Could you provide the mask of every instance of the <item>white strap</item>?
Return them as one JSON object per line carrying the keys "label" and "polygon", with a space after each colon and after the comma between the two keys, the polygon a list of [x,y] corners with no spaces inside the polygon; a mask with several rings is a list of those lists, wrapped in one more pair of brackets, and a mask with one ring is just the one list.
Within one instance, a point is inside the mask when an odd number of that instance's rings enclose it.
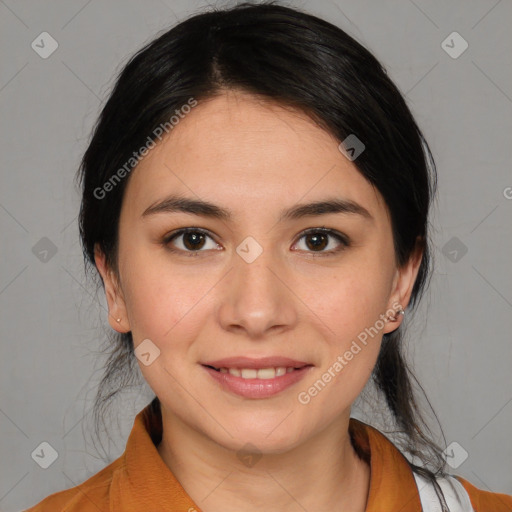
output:
{"label": "white strap", "polygon": [[[451,482],[456,490],[460,500],[459,503],[447,478],[437,478],[437,481],[443,491],[446,502],[451,512],[475,512],[473,508],[468,494],[461,482],[452,476],[449,476]],[[423,512],[442,512],[441,504],[432,483],[417,473],[413,472],[419,492]]]}

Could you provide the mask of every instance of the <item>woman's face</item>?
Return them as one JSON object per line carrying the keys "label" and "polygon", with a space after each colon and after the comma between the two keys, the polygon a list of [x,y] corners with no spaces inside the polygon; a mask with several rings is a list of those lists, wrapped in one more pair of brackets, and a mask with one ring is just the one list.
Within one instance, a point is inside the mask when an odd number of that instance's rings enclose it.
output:
{"label": "woman's face", "polygon": [[[407,304],[420,259],[397,271],[389,216],[382,198],[338,148],[338,142],[304,115],[260,101],[246,94],[230,92],[198,105],[176,125],[165,140],[147,154],[130,176],[124,195],[119,228],[119,288],[105,270],[100,252],[96,259],[105,281],[111,317],[121,319],[120,323],[110,320],[115,329],[126,332],[131,329],[141,372],[161,402],[166,415],[232,450],[249,442],[263,452],[276,453],[293,448],[348,417],[351,405],[369,378],[377,358],[383,333],[397,329],[400,320],[386,322],[386,317]],[[303,208],[309,204],[327,201],[347,202],[348,207]],[[175,199],[210,205],[179,210]],[[156,209],[171,197],[175,202]],[[187,227],[189,234],[176,233]]]}

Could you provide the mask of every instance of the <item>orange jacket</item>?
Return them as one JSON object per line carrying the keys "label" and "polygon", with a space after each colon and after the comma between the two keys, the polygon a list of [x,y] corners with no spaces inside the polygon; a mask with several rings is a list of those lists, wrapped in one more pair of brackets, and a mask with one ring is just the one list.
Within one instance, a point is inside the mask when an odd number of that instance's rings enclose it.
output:
{"label": "orange jacket", "polygon": [[[160,456],[153,441],[161,438],[161,416],[155,416],[149,405],[137,414],[124,452],[119,458],[78,486],[49,496],[25,512],[104,512],[200,512],[200,508],[190,498]],[[352,417],[349,423],[350,433],[359,451],[369,459],[371,474],[370,486],[366,512],[421,512],[421,505],[417,486],[410,468],[404,456],[387,438],[376,429]],[[512,512],[512,496],[479,490],[461,477],[457,477],[468,493],[475,512]]]}

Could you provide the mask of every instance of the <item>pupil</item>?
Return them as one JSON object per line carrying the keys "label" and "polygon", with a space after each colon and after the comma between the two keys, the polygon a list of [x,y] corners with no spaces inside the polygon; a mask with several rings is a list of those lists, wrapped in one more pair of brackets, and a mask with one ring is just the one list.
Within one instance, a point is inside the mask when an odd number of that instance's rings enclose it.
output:
{"label": "pupil", "polygon": [[203,241],[204,236],[203,234],[193,233],[187,233],[184,240],[185,244],[186,245],[188,249],[196,249],[200,246]]}
{"label": "pupil", "polygon": [[321,248],[323,249],[326,245],[326,236],[323,234],[314,234],[316,235],[311,235],[309,236],[309,240],[313,240],[313,244],[307,244],[313,246],[309,248]]}

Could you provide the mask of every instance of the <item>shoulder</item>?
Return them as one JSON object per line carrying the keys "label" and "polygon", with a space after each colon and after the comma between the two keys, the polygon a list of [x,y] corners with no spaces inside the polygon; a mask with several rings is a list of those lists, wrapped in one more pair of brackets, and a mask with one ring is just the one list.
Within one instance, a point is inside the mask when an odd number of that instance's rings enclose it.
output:
{"label": "shoulder", "polygon": [[462,484],[469,496],[475,512],[512,512],[512,495],[491,492],[479,489],[463,478],[456,476],[457,480]]}
{"label": "shoulder", "polygon": [[110,489],[114,474],[125,465],[124,454],[123,455],[79,485],[50,495],[24,512],[73,512],[77,511],[84,512],[88,511],[95,512],[110,512]]}
{"label": "shoulder", "polygon": [[[512,496],[484,491],[475,487],[466,480],[460,477],[451,475],[435,478],[441,489],[444,497],[451,512],[512,512]],[[421,500],[422,508],[425,512],[436,511],[440,510],[439,505],[439,499],[432,483],[417,473],[413,472],[416,482]]]}

